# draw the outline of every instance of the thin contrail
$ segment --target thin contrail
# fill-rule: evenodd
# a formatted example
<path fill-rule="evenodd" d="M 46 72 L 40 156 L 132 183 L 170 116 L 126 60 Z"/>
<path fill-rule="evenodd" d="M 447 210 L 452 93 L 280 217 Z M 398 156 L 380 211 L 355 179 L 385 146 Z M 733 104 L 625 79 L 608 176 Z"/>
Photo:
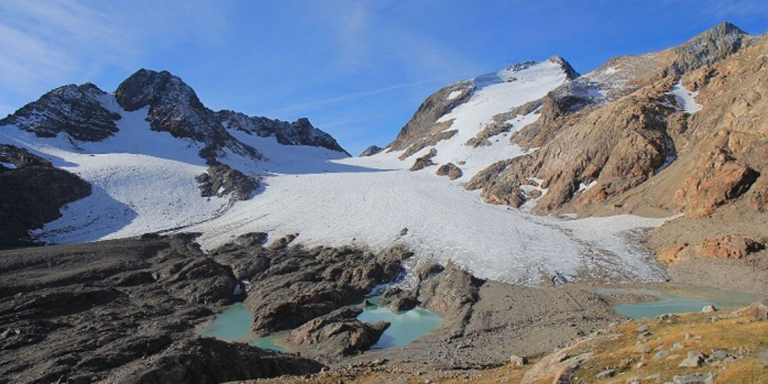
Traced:
<path fill-rule="evenodd" d="M 444 76 L 446 77 L 437 78 L 429 80 L 411 83 L 396 85 L 372 90 L 357 92 L 309 102 L 286 107 L 276 110 L 279 111 L 284 111 L 298 109 L 302 109 L 313 106 L 319 105 L 330 104 L 355 98 L 389 91 L 399 89 L 432 83 L 453 78 L 456 76 Z"/>

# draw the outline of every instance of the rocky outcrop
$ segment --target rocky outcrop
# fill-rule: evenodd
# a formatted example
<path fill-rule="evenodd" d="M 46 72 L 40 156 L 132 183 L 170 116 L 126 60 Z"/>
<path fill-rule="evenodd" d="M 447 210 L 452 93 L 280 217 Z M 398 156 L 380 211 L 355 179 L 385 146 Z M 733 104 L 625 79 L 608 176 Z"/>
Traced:
<path fill-rule="evenodd" d="M 436 165 L 432 160 L 437 154 L 437 150 L 433 147 L 428 153 L 423 156 L 416 159 L 414 163 L 410 169 L 412 172 L 421 170 L 429 166 Z"/>
<path fill-rule="evenodd" d="M 370 145 L 372 146 L 367 147 L 364 151 L 360 153 L 359 157 L 365 157 L 374 155 L 382 151 L 384 149 L 375 145 Z"/>
<path fill-rule="evenodd" d="M 450 180 L 454 180 L 460 178 L 463 174 L 462 170 L 458 167 L 452 163 L 448 163 L 439 167 L 435 174 L 442 176 L 447 176 Z"/>
<path fill-rule="evenodd" d="M 0 162 L 12 164 L 14 168 L 0 167 L 0 219 L 0 249 L 13 246 L 32 244 L 28 231 L 40 228 L 46 223 L 61 217 L 60 210 L 64 205 L 83 198 L 91 194 L 91 185 L 74 174 L 55 168 L 50 162 L 23 149 L 9 145 L 0 145 Z"/>
<path fill-rule="evenodd" d="M 711 214 L 716 208 L 737 198 L 744 194 L 758 178 L 759 174 L 754 170 L 729 158 L 727 154 L 720 152 L 714 155 L 702 154 L 694 163 L 691 176 L 685 179 L 683 186 L 675 193 L 675 198 L 682 206 L 686 207 L 687 212 L 697 216 L 705 216 Z"/>
<path fill-rule="evenodd" d="M 728 258 L 739 259 L 744 257 L 748 254 L 765 248 L 765 245 L 752 239 L 739 236 L 727 235 L 717 238 L 704 240 L 698 247 L 698 251 L 701 255 L 706 256 L 720 258 Z"/>
<path fill-rule="evenodd" d="M 315 372 L 323 368 L 318 363 L 282 353 L 264 351 L 244 344 L 231 344 L 214 340 L 195 340 L 195 328 L 237 297 L 233 291 L 239 282 L 229 268 L 204 254 L 193 241 L 195 235 L 176 235 L 169 237 L 147 235 L 140 238 L 72 245 L 42 247 L 0 252 L 0 379 L 4 383 L 81 383 L 102 381 L 113 383 L 156 383 L 160 382 L 205 383 Z"/>
<path fill-rule="evenodd" d="M 438 119 L 450 112 L 455 107 L 467 101 L 475 88 L 474 81 L 463 81 L 444 88 L 429 96 L 421 105 L 408 122 L 401 130 L 395 140 L 388 147 L 390 151 L 405 151 L 400 158 L 404 159 L 424 148 L 440 141 L 448 139 L 454 135 L 456 131 L 449 131 L 452 122 L 437 123 Z M 454 98 L 448 98 L 453 94 Z"/>
<path fill-rule="evenodd" d="M 314 127 L 307 118 L 301 118 L 296 121 L 291 123 L 259 116 L 249 116 L 242 113 L 226 110 L 222 110 L 215 113 L 216 119 L 226 128 L 232 130 L 236 130 L 261 137 L 265 137 L 274 136 L 279 143 L 285 145 L 301 145 L 321 147 L 349 155 L 330 134 Z"/>
<path fill-rule="evenodd" d="M 210 252 L 213 258 L 232 265 L 238 276 L 251 282 L 247 287 L 246 305 L 255 317 L 252 330 L 259 335 L 296 328 L 309 321 L 360 300 L 377 285 L 390 282 L 403 273 L 402 261 L 413 254 L 398 246 L 376 255 L 351 248 L 333 248 L 321 247 L 306 249 L 300 246 L 278 248 L 262 247 L 258 242 L 244 248 L 230 244 Z"/>
<path fill-rule="evenodd" d="M 118 130 L 116 123 L 122 116 L 107 109 L 100 103 L 99 98 L 107 94 L 91 83 L 80 85 L 68 85 L 57 88 L 47 93 L 34 102 L 28 104 L 0 121 L 0 126 L 13 125 L 25 131 L 32 132 L 39 137 L 55 137 L 60 133 L 65 133 L 73 139 L 81 141 L 101 141 L 115 134 Z"/>
<path fill-rule="evenodd" d="M 488 140 L 492 137 L 511 131 L 512 125 L 509 121 L 517 116 L 525 116 L 538 110 L 542 107 L 543 99 L 539 99 L 526 103 L 521 106 L 512 109 L 511 111 L 495 115 L 492 120 L 493 121 L 474 137 L 468 140 L 466 144 L 476 148 L 482 146 L 487 146 L 492 143 Z"/>
<path fill-rule="evenodd" d="M 203 384 L 275 377 L 287 375 L 306 375 L 318 372 L 325 367 L 314 360 L 257 348 L 241 343 L 229 343 L 212 339 L 196 339 L 175 343 L 161 353 L 148 359 L 138 361 L 107 380 L 104 384 L 163 384 L 167 383 L 190 384 Z"/>
<path fill-rule="evenodd" d="M 196 177 L 198 182 L 202 197 L 211 197 L 215 196 L 220 197 L 229 196 L 233 200 L 246 200 L 250 198 L 259 185 L 258 181 L 255 178 L 244 175 L 243 173 L 224 164 L 220 164 L 209 167 L 207 172 Z"/>
<path fill-rule="evenodd" d="M 310 321 L 293 331 L 288 342 L 294 344 L 302 346 L 312 346 L 311 351 L 312 355 L 327 356 L 347 356 L 367 350 L 376 343 L 389 325 L 385 322 L 373 323 L 363 323 L 355 318 L 362 313 L 362 309 L 355 307 L 346 307 L 333 311 L 327 315 L 316 318 Z"/>

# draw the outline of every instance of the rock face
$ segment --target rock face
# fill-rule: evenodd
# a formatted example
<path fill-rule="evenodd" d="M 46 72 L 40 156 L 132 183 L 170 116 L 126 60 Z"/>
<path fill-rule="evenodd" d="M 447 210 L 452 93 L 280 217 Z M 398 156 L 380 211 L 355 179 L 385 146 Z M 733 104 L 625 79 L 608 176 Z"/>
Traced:
<path fill-rule="evenodd" d="M 406 150 L 401 157 L 403 159 L 430 145 L 435 145 L 438 141 L 449 139 L 458 132 L 454 130 L 447 130 L 452 123 L 437 123 L 438 119 L 448 113 L 454 108 L 468 100 L 476 85 L 471 81 L 464 81 L 446 87 L 438 91 L 425 100 L 405 126 L 401 130 L 394 142 L 389 145 L 389 151 L 395 151 Z M 458 91 L 458 95 L 451 99 L 449 97 L 453 93 Z"/>
<path fill-rule="evenodd" d="M 42 247 L 0 252 L 0 328 L 19 331 L 0 332 L 0 383 L 88 383 L 103 380 L 112 383 L 157 383 L 162 382 L 205 383 L 247 379 L 294 373 L 302 374 L 319 371 L 322 367 L 315 362 L 279 353 L 263 351 L 245 344 L 235 345 L 213 340 L 195 340 L 195 327 L 234 300 L 233 289 L 238 283 L 231 269 L 206 256 L 192 240 L 195 235 L 177 235 L 170 237 L 147 235 L 140 239 L 129 239 L 74 245 Z"/>
<path fill-rule="evenodd" d="M 246 176 L 243 173 L 224 164 L 210 166 L 206 173 L 197 176 L 196 179 L 200 184 L 201 196 L 206 197 L 216 196 L 221 197 L 228 195 L 234 200 L 248 200 L 259 185 L 258 181 L 252 177 Z"/>
<path fill-rule="evenodd" d="M 375 155 L 383 150 L 384 149 L 375 145 L 371 145 L 362 152 L 359 156 L 359 157 L 363 157 Z"/>
<path fill-rule="evenodd" d="M 14 168 L 0 166 L 0 219 L 0 249 L 7 247 L 32 244 L 32 240 L 27 231 L 40 228 L 46 223 L 61 217 L 60 210 L 62 206 L 85 197 L 91 194 L 91 185 L 73 174 L 53 167 L 51 163 L 23 149 L 9 145 L 0 145 L 0 163 L 12 164 Z"/>
<path fill-rule="evenodd" d="M 363 310 L 355 307 L 346 307 L 337 310 L 327 315 L 313 319 L 292 332 L 289 342 L 298 345 L 312 345 L 311 351 L 313 355 L 326 356 L 345 356 L 365 351 L 375 344 L 389 325 L 389 323 L 384 322 L 368 324 L 355 319 Z"/>
<path fill-rule="evenodd" d="M 242 113 L 226 110 L 215 112 L 216 119 L 224 126 L 228 129 L 233 129 L 241 131 L 261 137 L 266 137 L 274 135 L 279 143 L 285 145 L 301 145 L 323 147 L 331 150 L 348 154 L 331 135 L 316 128 L 305 118 L 301 118 L 296 121 L 291 123 L 259 116 L 248 116 Z"/>
<path fill-rule="evenodd" d="M 28 104 L 4 119 L 0 120 L 0 125 L 14 125 L 20 129 L 34 133 L 39 137 L 54 137 L 60 133 L 66 133 L 75 140 L 86 141 L 100 141 L 113 135 L 118 129 L 115 122 L 120 119 L 120 115 L 106 109 L 98 99 L 107 94 L 91 83 L 80 85 L 68 85 L 57 88 L 47 93 L 34 102 Z"/>
<path fill-rule="evenodd" d="M 599 69 L 553 91 L 542 102 L 542 115 L 536 123 L 528 125 L 511 137 L 513 141 L 524 147 L 542 146 L 531 154 L 495 164 L 479 174 L 466 185 L 470 189 L 483 189 L 482 195 L 490 202 L 501 202 L 519 206 L 523 201 L 516 196 L 525 179 L 531 177 L 543 179 L 543 187 L 549 190 L 537 203 L 534 210 L 542 213 L 557 212 L 564 209 L 591 212 L 642 184 L 671 164 L 680 156 L 684 146 L 679 129 L 690 124 L 679 121 L 688 117 L 670 92 L 682 76 L 724 61 L 752 40 L 741 31 L 729 24 L 723 24 L 696 37 L 684 45 L 654 54 L 614 59 Z M 726 195 L 737 195 L 742 185 L 754 180 L 754 173 L 728 168 L 734 179 Z M 584 191 L 578 187 L 597 181 L 596 187 Z M 590 89 L 601 91 L 606 95 L 595 98 Z"/>

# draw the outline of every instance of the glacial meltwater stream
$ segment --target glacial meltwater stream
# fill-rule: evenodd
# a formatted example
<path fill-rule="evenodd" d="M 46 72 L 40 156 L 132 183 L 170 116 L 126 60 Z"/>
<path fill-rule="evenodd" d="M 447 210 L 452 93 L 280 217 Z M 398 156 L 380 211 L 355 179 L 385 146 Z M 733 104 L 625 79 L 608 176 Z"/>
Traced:
<path fill-rule="evenodd" d="M 391 323 L 390 327 L 386 329 L 377 343 L 371 348 L 382 349 L 406 345 L 411 342 L 439 327 L 441 320 L 437 315 L 425 309 L 419 308 L 401 312 L 393 312 L 386 308 L 375 305 L 366 306 L 357 319 L 363 322 L 378 322 L 383 321 Z M 200 336 L 216 338 L 229 341 L 242 341 L 261 348 L 283 351 L 288 350 L 278 344 L 281 335 L 265 337 L 253 337 L 250 333 L 250 326 L 253 321 L 253 316 L 241 302 L 230 306 L 216 316 L 213 322 L 206 327 L 200 334 Z M 376 296 L 368 300 L 374 304 L 380 301 Z"/>

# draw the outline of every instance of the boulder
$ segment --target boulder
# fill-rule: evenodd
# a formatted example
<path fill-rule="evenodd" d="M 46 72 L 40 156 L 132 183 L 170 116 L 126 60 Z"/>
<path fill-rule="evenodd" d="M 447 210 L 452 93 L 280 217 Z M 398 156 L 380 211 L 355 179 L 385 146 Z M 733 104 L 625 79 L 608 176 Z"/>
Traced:
<path fill-rule="evenodd" d="M 414 163 L 410 169 L 410 171 L 417 171 L 425 168 L 436 164 L 431 159 L 437 155 L 437 150 L 433 147 L 427 154 L 423 156 L 416 159 Z"/>
<path fill-rule="evenodd" d="M 677 366 L 681 367 L 692 368 L 697 368 L 701 366 L 705 359 L 705 356 L 701 352 L 697 351 L 689 351 L 687 357 Z"/>
<path fill-rule="evenodd" d="M 458 167 L 452 163 L 448 163 L 439 167 L 435 174 L 442 176 L 447 176 L 450 180 L 454 180 L 460 178 L 463 174 L 462 170 Z"/>
<path fill-rule="evenodd" d="M 515 355 L 510 356 L 510 363 L 513 367 L 517 368 L 521 368 L 527 364 L 527 358 Z"/>
<path fill-rule="evenodd" d="M 291 332 L 288 342 L 298 345 L 312 345 L 312 353 L 327 356 L 346 356 L 355 354 L 368 349 L 378 341 L 382 334 L 390 324 L 385 322 L 374 323 L 370 324 L 361 322 L 355 318 L 362 313 L 362 309 L 354 307 L 344 307 L 329 314 L 312 320 Z"/>

